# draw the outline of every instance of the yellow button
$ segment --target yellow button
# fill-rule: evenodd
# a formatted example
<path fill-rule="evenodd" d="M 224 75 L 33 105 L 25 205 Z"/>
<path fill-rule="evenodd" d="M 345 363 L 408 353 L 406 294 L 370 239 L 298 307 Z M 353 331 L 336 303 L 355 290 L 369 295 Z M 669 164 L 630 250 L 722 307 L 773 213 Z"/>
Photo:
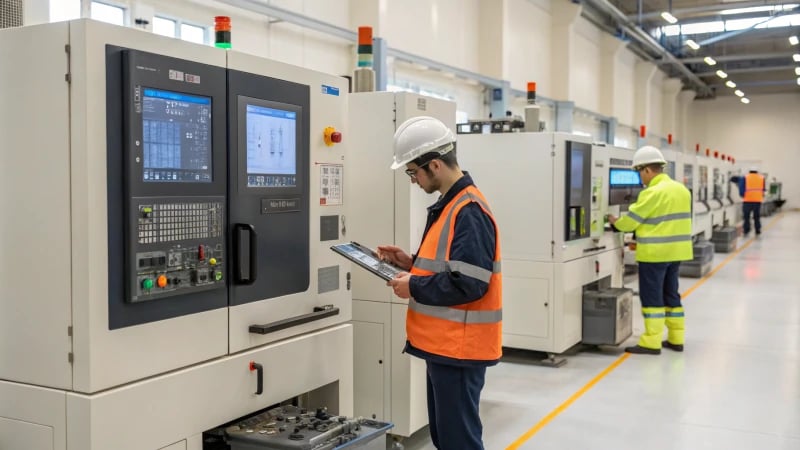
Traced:
<path fill-rule="evenodd" d="M 213 257 L 209 259 L 209 264 L 212 265 L 212 266 L 217 264 L 217 260 Z"/>

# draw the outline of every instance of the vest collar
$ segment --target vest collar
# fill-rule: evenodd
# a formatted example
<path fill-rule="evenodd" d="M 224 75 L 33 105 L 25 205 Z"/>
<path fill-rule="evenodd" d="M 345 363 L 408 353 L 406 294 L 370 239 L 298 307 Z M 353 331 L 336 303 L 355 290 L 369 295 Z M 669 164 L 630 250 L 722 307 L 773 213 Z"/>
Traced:
<path fill-rule="evenodd" d="M 667 180 L 671 180 L 671 178 L 665 173 L 661 173 L 652 179 L 647 187 L 652 187 L 658 184 Z"/>
<path fill-rule="evenodd" d="M 464 175 L 455 182 L 444 196 L 440 196 L 438 200 L 432 205 L 428 207 L 429 211 L 441 210 L 460 192 L 465 188 L 474 184 L 472 179 L 468 172 L 464 171 Z"/>

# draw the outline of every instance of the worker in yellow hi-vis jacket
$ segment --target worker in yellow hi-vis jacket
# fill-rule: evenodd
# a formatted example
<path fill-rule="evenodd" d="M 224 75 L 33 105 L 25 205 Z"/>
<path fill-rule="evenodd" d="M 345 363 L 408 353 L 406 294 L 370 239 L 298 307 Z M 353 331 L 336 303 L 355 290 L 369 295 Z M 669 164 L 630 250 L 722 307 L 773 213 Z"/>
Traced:
<path fill-rule="evenodd" d="M 651 146 L 644 146 L 634 153 L 633 168 L 638 171 L 645 188 L 626 214 L 619 218 L 609 214 L 608 221 L 618 232 L 635 232 L 637 241 L 636 258 L 639 268 L 639 293 L 646 328 L 637 345 L 624 349 L 628 353 L 657 355 L 661 353 L 662 346 L 678 351 L 683 351 L 685 338 L 684 313 L 679 291 L 679 261 L 691 260 L 693 256 L 691 213 L 691 194 L 684 185 L 671 179 L 663 170 L 666 162 L 660 150 Z M 665 323 L 668 330 L 667 340 L 662 342 Z"/>

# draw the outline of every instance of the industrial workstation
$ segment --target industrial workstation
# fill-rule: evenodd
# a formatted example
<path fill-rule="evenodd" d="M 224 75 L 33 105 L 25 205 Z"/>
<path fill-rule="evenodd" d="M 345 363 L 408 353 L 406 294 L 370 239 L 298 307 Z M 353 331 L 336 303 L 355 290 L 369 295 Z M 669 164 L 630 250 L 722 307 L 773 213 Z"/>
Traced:
<path fill-rule="evenodd" d="M 800 5 L 774 1 L 479 0 L 0 0 L 0 243 L 0 450 L 223 450 L 782 449 L 800 449 L 800 186 L 793 173 L 800 161 Z"/>

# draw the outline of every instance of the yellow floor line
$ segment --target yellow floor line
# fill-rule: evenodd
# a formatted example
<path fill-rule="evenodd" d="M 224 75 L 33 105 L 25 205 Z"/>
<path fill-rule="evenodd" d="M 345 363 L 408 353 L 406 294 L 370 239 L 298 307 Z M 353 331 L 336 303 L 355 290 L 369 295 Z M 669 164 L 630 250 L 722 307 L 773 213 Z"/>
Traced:
<path fill-rule="evenodd" d="M 513 450 L 517 449 L 537 433 L 593 387 L 601 380 L 624 362 L 631 355 L 628 353 L 624 353 L 605 369 L 564 402 L 552 411 L 505 449 L 508 450 Z M 752 244 L 755 238 L 750 238 L 749 240 L 730 255 L 716 267 L 681 295 L 683 300 L 735 257 Z M 784 213 L 782 212 L 769 223 L 764 229 L 765 230 L 774 225 L 777 221 L 783 217 Z"/>

